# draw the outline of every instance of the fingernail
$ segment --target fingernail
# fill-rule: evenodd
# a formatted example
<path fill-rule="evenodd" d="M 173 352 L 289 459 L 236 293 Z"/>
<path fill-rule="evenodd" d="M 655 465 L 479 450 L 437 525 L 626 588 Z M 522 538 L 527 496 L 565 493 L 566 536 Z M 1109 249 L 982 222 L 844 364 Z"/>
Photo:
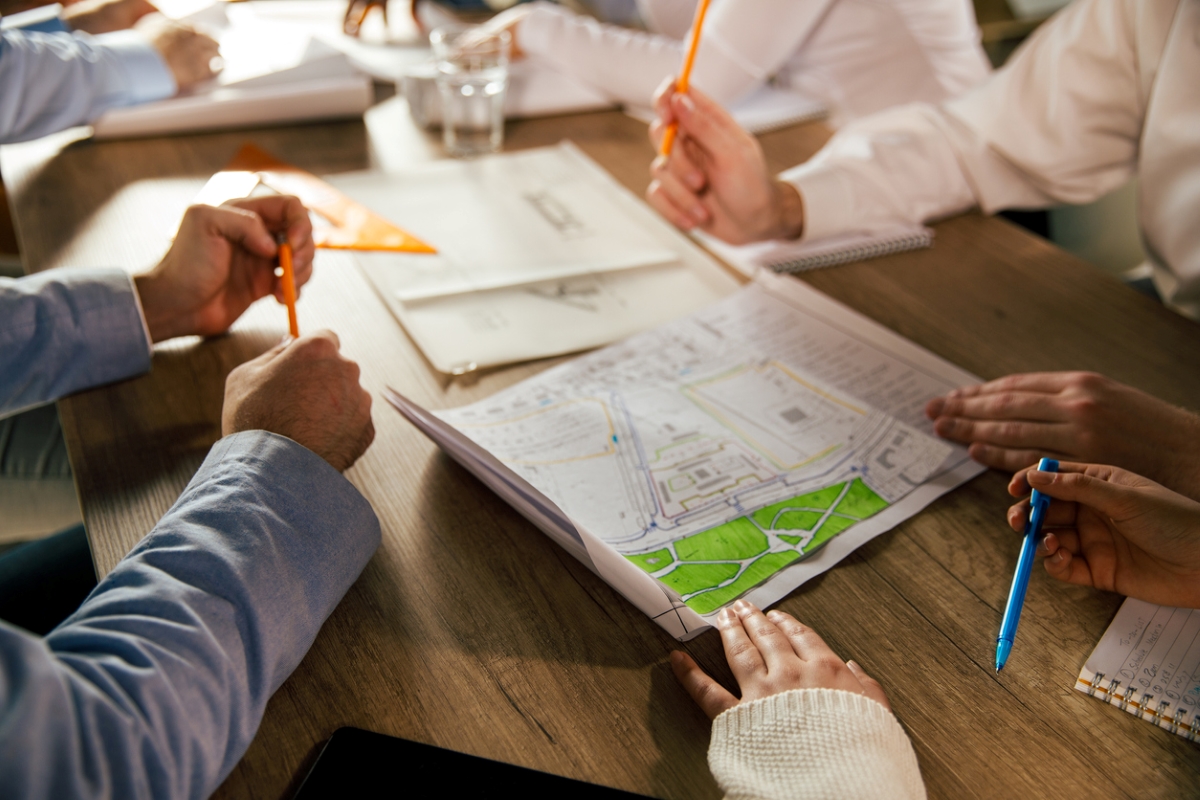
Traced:
<path fill-rule="evenodd" d="M 693 190 L 699 191 L 702 187 L 704 183 L 704 176 L 698 171 L 693 171 L 689 173 L 687 180 Z"/>
<path fill-rule="evenodd" d="M 930 419 L 934 419 L 939 416 L 945 404 L 944 398 L 936 398 L 928 402 L 925 410 L 926 416 Z"/>
<path fill-rule="evenodd" d="M 687 116 L 695 111 L 695 104 L 691 97 L 686 94 L 681 95 L 677 95 L 683 116 Z"/>
<path fill-rule="evenodd" d="M 847 665 L 855 668 L 861 670 L 861 666 L 857 664 L 856 660 L 851 659 L 847 661 Z"/>

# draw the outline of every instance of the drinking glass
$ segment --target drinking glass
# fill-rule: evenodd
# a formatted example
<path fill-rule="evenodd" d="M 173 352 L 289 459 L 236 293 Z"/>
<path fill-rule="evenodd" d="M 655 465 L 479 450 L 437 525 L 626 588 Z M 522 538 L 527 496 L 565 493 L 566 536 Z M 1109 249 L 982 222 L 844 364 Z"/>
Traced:
<path fill-rule="evenodd" d="M 437 83 L 442 101 L 443 133 L 444 145 L 449 154 L 456 157 L 467 157 L 499 151 L 503 143 L 504 125 L 503 107 L 507 88 L 511 37 L 508 31 L 490 32 L 478 27 L 434 29 L 430 37 L 438 68 Z"/>

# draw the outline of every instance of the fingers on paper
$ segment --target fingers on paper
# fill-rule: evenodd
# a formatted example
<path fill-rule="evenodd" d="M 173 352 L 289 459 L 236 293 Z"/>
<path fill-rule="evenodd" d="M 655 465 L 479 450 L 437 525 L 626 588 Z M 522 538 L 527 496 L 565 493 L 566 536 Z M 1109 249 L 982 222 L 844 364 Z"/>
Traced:
<path fill-rule="evenodd" d="M 689 655 L 680 651 L 673 651 L 671 655 L 671 664 L 675 677 L 704 713 L 711 719 L 738 703 L 738 699 L 703 671 Z"/>

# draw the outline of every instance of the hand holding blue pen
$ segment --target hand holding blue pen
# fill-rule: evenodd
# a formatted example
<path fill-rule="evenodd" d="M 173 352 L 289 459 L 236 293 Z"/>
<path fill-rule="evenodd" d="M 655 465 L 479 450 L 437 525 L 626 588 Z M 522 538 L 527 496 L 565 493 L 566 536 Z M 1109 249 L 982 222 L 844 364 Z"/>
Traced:
<path fill-rule="evenodd" d="M 1034 489 L 1030 499 L 1030 513 L 1025 528 L 1023 543 L 997 641 L 995 666 L 998 673 L 1004 667 L 1012 648 L 1024 602 L 1036 550 L 1041 539 L 1043 522 L 1052 498 Z M 1037 469 L 1044 472 L 1058 472 L 1059 461 L 1043 457 L 1039 462 Z"/>

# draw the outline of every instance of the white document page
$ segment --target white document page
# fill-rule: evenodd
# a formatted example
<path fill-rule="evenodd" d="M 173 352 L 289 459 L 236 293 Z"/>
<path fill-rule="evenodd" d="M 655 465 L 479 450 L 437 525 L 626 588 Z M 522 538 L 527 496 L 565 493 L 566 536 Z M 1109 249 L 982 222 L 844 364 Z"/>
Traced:
<path fill-rule="evenodd" d="M 97 139 L 150 135 L 361 115 L 373 101 L 372 80 L 353 66 L 348 56 L 314 34 L 310 24 L 259 18 L 255 3 L 215 3 L 179 17 L 219 40 L 223 69 L 215 78 L 175 96 L 156 102 L 108 111 L 92 124 Z"/>
<path fill-rule="evenodd" d="M 1172 608 L 1127 598 L 1088 660 L 1076 683 L 1076 689 L 1120 708 L 1138 717 L 1193 741 L 1200 735 L 1200 610 Z"/>
<path fill-rule="evenodd" d="M 366 173 L 327 177 L 332 185 L 437 249 L 437 255 L 376 252 L 356 252 L 356 258 L 368 269 L 391 272 L 390 283 L 402 303 L 584 275 L 678 262 L 677 251 L 663 244 L 646 226 L 643 215 L 631 214 L 613 195 L 611 179 L 569 143 L 556 146 L 462 161 L 444 161 L 400 174 Z"/>
<path fill-rule="evenodd" d="M 548 371 L 471 406 L 435 413 L 510 470 L 512 483 L 531 486 L 573 523 L 599 574 L 675 635 L 685 638 L 695 634 L 717 610 L 741 596 L 768 606 L 984 468 L 970 461 L 964 449 L 935 438 L 920 409 L 929 398 L 978 379 L 809 288 L 788 279 L 765 275 L 763 280 L 702 311 Z M 660 587 L 657 607 L 647 585 Z"/>

